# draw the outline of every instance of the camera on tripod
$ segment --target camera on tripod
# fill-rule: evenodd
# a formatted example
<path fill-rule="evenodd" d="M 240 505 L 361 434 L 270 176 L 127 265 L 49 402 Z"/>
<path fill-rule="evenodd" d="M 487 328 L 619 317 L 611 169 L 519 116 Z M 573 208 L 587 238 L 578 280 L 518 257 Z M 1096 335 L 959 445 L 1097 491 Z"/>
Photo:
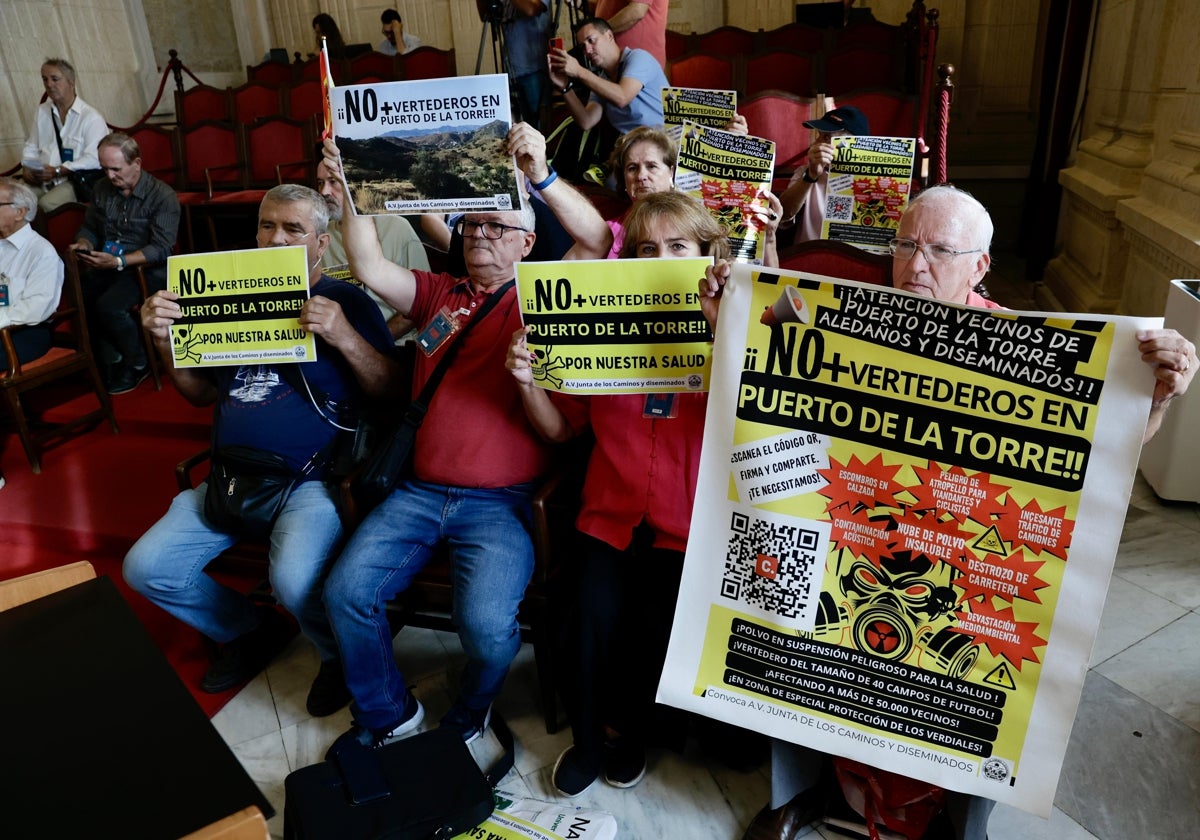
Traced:
<path fill-rule="evenodd" d="M 504 10 L 504 3 L 500 0 L 476 0 L 477 9 L 481 22 L 488 23 L 498 24 L 502 22 Z"/>

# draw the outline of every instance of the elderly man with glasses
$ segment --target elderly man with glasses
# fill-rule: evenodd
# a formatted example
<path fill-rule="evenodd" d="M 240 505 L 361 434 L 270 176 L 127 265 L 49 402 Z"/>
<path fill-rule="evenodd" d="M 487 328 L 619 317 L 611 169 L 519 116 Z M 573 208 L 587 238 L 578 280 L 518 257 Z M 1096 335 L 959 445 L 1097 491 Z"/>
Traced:
<path fill-rule="evenodd" d="M 350 700 L 341 677 L 337 646 L 322 603 L 320 587 L 343 540 L 343 531 L 329 469 L 337 448 L 368 407 L 394 392 L 399 372 L 391 335 L 376 304 L 359 287 L 327 277 L 319 266 L 328 243 L 326 203 L 318 193 L 303 185 L 287 184 L 270 189 L 259 207 L 257 247 L 304 246 L 310 292 L 299 313 L 299 327 L 316 336 L 317 360 L 302 365 L 271 363 L 176 369 L 170 329 L 183 315 L 177 294 L 166 289 L 153 294 L 142 307 L 142 323 L 169 364 L 176 389 L 193 405 L 214 405 L 213 451 L 237 447 L 280 457 L 296 483 L 270 530 L 269 577 L 275 599 L 296 618 L 303 633 L 315 645 L 322 664 L 306 703 L 313 716 L 333 714 Z M 123 574 L 131 587 L 217 643 L 217 654 L 201 684 L 202 691 L 219 694 L 244 682 L 264 668 L 292 636 L 284 618 L 276 609 L 255 606 L 247 596 L 217 582 L 203 571 L 212 559 L 243 537 L 214 525 L 206 509 L 207 483 L 177 495 L 165 515 L 138 540 L 124 560 Z"/>
<path fill-rule="evenodd" d="M 520 645 L 517 609 L 533 571 L 533 550 L 530 536 L 531 496 L 548 463 L 548 447 L 527 420 L 516 384 L 505 368 L 508 341 L 521 324 L 512 266 L 529 254 L 535 240 L 533 211 L 526 204 L 518 211 L 471 212 L 458 222 L 467 277 L 414 271 L 386 260 L 369 218 L 346 213 L 341 226 L 351 271 L 395 309 L 414 321 L 418 334 L 411 394 L 418 396 L 447 352 L 454 352 L 416 434 L 410 471 L 358 527 L 326 580 L 325 601 L 341 653 L 347 685 L 353 696 L 354 727 L 339 739 L 376 747 L 417 731 L 425 715 L 421 702 L 411 693 L 393 657 L 392 634 L 383 605 L 404 591 L 441 546 L 448 549 L 451 561 L 455 620 L 467 660 L 457 696 L 441 723 L 471 742 L 488 727 L 490 710 Z M 338 178 L 341 163 L 332 141 L 326 141 L 325 166 Z"/>
<path fill-rule="evenodd" d="M 983 279 L 990 266 L 990 245 L 994 226 L 986 209 L 970 194 L 951 186 L 936 186 L 923 191 L 910 202 L 890 247 L 893 256 L 892 285 L 897 289 L 951 303 L 996 309 L 1003 307 L 981 294 Z M 777 740 L 772 742 L 772 800 L 759 812 L 747 828 L 742 840 L 793 840 L 809 833 L 809 825 L 824 814 L 833 772 L 824 754 L 810 748 Z M 1174 330 L 1148 330 L 1138 333 L 1137 352 L 1150 367 L 1156 382 L 1145 441 L 1158 430 L 1169 402 L 1186 391 L 1197 368 L 1196 346 Z M 950 791 L 947 796 L 943 814 L 925 837 L 953 837 L 957 840 L 986 840 L 988 819 L 995 803 L 985 798 Z M 699 286 L 709 314 L 718 306 L 725 268 L 710 268 Z M 938 824 L 945 834 L 936 834 Z"/>

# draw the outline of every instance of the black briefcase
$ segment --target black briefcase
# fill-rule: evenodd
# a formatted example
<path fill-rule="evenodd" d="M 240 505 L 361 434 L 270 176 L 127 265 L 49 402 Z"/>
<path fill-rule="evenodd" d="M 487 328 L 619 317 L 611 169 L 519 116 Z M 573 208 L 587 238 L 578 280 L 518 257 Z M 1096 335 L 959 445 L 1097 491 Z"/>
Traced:
<path fill-rule="evenodd" d="M 432 838 L 449 838 L 473 828 L 486 820 L 493 810 L 492 786 L 474 761 L 459 732 L 443 727 L 406 738 L 384 747 L 372 749 L 355 744 L 338 751 L 336 746 L 324 762 L 291 772 L 285 779 L 284 840 L 428 840 Z"/>

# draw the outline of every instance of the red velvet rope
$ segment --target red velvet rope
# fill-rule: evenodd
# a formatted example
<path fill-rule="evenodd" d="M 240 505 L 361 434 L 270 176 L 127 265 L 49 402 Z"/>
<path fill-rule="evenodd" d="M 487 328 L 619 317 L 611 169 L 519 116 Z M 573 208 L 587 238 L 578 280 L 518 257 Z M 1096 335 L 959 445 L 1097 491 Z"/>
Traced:
<path fill-rule="evenodd" d="M 948 168 L 947 164 L 948 144 L 948 125 L 950 116 L 951 96 L 952 90 L 948 75 L 939 86 L 938 90 L 939 100 L 939 116 L 937 128 L 937 133 L 935 167 L 935 184 L 943 184 L 948 182 Z"/>
<path fill-rule="evenodd" d="M 198 84 L 204 84 L 199 78 L 179 60 L 176 49 L 169 50 L 170 59 L 163 71 L 155 98 L 148 110 L 132 125 L 128 127 L 120 127 L 109 124 L 109 128 L 114 131 L 127 133 L 144 124 L 156 109 L 162 97 L 169 72 L 174 73 L 177 89 L 183 90 L 181 71 L 185 73 Z M 7 177 L 14 175 L 21 170 L 21 163 L 19 162 L 10 169 L 0 174 L 0 176 Z M 44 93 L 40 102 L 45 100 Z"/>

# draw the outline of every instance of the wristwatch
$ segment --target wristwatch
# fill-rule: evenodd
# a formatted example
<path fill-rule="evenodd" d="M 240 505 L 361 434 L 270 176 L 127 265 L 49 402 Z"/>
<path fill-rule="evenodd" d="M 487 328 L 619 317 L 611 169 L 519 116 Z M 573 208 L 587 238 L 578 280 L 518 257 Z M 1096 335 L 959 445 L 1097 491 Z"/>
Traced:
<path fill-rule="evenodd" d="M 560 89 L 560 94 L 565 96 L 568 92 L 572 90 L 574 86 L 573 80 L 569 80 L 565 86 Z"/>
<path fill-rule="evenodd" d="M 813 184 L 818 182 L 819 178 L 812 178 L 810 177 L 808 168 L 806 167 L 802 172 L 802 180 L 808 183 Z"/>

